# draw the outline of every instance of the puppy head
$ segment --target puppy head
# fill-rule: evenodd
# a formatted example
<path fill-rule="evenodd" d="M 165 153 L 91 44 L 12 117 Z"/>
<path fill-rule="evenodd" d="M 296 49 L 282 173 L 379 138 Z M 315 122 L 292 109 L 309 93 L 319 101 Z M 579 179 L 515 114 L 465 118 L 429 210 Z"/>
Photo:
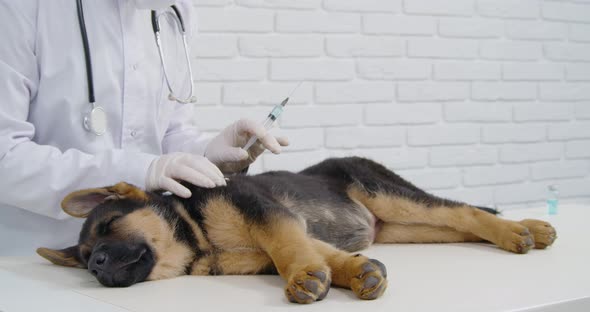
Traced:
<path fill-rule="evenodd" d="M 174 208 L 171 202 L 161 200 L 129 184 L 120 183 L 115 186 L 77 191 L 66 196 L 62 203 L 63 210 L 72 216 L 86 219 L 81 231 L 77 245 L 59 250 L 40 248 L 36 252 L 53 263 L 62 266 L 85 268 L 102 284 L 109 287 L 126 287 L 139 282 L 173 277 L 185 274 L 185 269 L 192 260 L 194 252 L 186 242 L 179 241 L 175 233 L 176 223 L 180 217 L 174 213 Z"/>

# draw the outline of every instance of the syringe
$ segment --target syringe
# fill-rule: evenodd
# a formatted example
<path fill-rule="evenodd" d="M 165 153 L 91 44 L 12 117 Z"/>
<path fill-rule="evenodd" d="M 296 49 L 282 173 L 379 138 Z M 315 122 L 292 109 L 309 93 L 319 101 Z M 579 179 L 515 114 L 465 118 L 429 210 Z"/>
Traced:
<path fill-rule="evenodd" d="M 282 113 L 285 106 L 289 101 L 290 98 L 298 88 L 302 85 L 303 81 L 301 81 L 290 93 L 286 99 L 282 102 L 274 107 L 267 117 L 263 123 L 263 127 L 267 130 L 271 128 L 273 124 L 276 120 Z M 247 151 L 258 139 L 256 136 L 252 136 L 247 144 L 242 148 Z"/>
<path fill-rule="evenodd" d="M 274 107 L 273 109 L 269 114 L 263 123 L 263 127 L 268 130 L 273 124 L 277 118 L 281 115 L 285 106 L 288 102 L 289 101 L 289 97 L 288 97 L 282 102 Z M 243 148 L 243 149 L 247 151 L 257 140 L 258 138 L 254 136 L 250 138 L 250 139 L 247 143 Z"/>

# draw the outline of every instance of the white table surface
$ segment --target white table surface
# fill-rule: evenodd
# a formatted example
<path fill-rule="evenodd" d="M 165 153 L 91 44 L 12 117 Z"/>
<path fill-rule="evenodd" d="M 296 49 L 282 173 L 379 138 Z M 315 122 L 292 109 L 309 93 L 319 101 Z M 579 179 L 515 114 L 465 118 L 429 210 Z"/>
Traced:
<path fill-rule="evenodd" d="M 363 253 L 382 261 L 388 268 L 389 287 L 381 299 L 373 301 L 360 301 L 348 290 L 332 288 L 325 300 L 304 306 L 288 303 L 283 294 L 283 281 L 277 276 L 256 276 L 182 277 L 163 281 L 140 283 L 128 288 L 104 288 L 85 270 L 64 268 L 49 264 L 39 257 L 23 258 L 0 258 L 0 312 L 23 311 L 198 311 L 281 311 L 285 310 L 316 311 L 439 311 L 590 311 L 590 243 L 590 207 L 568 205 L 560 207 L 559 215 L 547 216 L 544 209 L 530 209 L 504 212 L 508 219 L 537 218 L 551 222 L 557 228 L 558 238 L 555 245 L 546 250 L 533 250 L 525 255 L 510 254 L 490 245 L 469 243 L 461 244 L 382 245 L 372 247 Z"/>

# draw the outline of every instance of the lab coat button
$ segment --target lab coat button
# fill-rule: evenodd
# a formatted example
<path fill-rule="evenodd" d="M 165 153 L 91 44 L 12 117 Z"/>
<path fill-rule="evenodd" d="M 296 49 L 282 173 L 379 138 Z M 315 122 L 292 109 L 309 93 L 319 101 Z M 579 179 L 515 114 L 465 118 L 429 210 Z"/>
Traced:
<path fill-rule="evenodd" d="M 135 138 L 137 134 L 137 131 L 136 130 L 132 130 L 130 134 L 132 138 L 133 136 Z"/>
<path fill-rule="evenodd" d="M 137 63 L 132 65 L 132 69 L 135 71 L 138 69 L 139 65 Z"/>

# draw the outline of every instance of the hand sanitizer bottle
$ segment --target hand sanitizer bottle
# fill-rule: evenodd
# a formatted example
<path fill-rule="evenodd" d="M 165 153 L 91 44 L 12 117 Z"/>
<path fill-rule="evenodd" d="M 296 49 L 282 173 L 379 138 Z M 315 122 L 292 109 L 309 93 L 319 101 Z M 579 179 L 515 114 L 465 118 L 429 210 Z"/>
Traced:
<path fill-rule="evenodd" d="M 559 194 L 558 188 L 557 185 L 551 185 L 547 187 L 549 188 L 548 189 L 547 206 L 549 215 L 556 215 L 558 210 Z"/>

